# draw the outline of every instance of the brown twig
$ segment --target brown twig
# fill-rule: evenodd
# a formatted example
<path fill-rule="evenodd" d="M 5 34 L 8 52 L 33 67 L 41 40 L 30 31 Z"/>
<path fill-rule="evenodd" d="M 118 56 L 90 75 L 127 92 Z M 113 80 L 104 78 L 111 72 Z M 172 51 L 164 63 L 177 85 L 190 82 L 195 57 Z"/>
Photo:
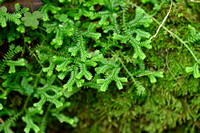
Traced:
<path fill-rule="evenodd" d="M 191 1 L 188 2 L 199 3 L 200 3 L 200 1 L 189 0 Z"/>
<path fill-rule="evenodd" d="M 156 32 L 150 39 L 151 40 L 156 37 L 161 28 L 165 22 L 170 13 L 171 9 L 172 9 L 172 5 L 173 1 L 171 0 L 171 4 L 169 10 L 167 14 L 158 28 Z"/>
<path fill-rule="evenodd" d="M 151 17 L 151 19 L 153 19 L 157 24 L 161 25 L 162 29 L 163 27 L 164 29 L 165 30 L 178 40 L 187 48 L 197 63 L 200 64 L 200 62 L 194 54 L 193 52 L 186 43 L 185 41 L 184 41 L 174 33 L 172 32 L 164 26 L 159 23 L 161 22 L 159 22 L 152 16 L 145 12 L 144 13 L 144 14 Z M 137 5 L 130 2 L 126 2 L 129 4 L 138 8 L 139 8 Z"/>

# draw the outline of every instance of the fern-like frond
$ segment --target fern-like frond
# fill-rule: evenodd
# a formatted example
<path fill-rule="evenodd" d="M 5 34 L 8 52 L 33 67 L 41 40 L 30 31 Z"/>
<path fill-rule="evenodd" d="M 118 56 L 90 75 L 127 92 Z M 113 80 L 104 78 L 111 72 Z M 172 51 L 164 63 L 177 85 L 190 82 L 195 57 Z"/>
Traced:
<path fill-rule="evenodd" d="M 91 80 L 93 76 L 92 75 L 87 69 L 87 68 L 86 64 L 82 63 L 79 63 L 80 71 L 77 75 L 76 78 L 81 79 L 83 75 L 87 80 Z"/>
<path fill-rule="evenodd" d="M 45 23 L 44 26 L 46 28 L 46 32 L 50 34 L 50 33 L 54 33 L 56 34 L 54 39 L 51 41 L 51 45 L 55 45 L 54 46 L 56 49 L 60 47 L 62 47 L 60 46 L 64 43 L 63 42 L 64 37 L 69 36 L 71 36 L 73 33 L 74 28 L 73 27 L 73 21 L 72 21 L 69 19 L 65 17 L 67 16 L 61 15 L 57 17 L 58 20 L 64 23 L 61 23 L 55 22 L 51 24 Z"/>
<path fill-rule="evenodd" d="M 21 58 L 22 59 L 18 59 L 17 61 L 8 60 L 6 64 L 10 67 L 9 73 L 15 73 L 16 72 L 15 67 L 18 66 L 25 66 L 26 62 L 25 59 Z"/>
<path fill-rule="evenodd" d="M 75 127 L 77 122 L 78 122 L 78 118 L 76 117 L 72 118 L 65 116 L 65 115 L 58 112 L 59 113 L 52 113 L 52 115 L 56 117 L 60 122 L 61 123 L 63 123 L 64 122 L 69 124 L 73 126 L 74 127 Z"/>
<path fill-rule="evenodd" d="M 54 68 L 55 68 L 55 63 L 52 57 L 43 51 L 40 52 L 39 50 L 36 50 L 36 52 L 41 62 L 42 63 L 46 63 L 48 61 L 49 62 L 49 66 L 47 67 L 42 68 L 43 72 L 47 72 L 47 76 L 52 76 Z"/>
<path fill-rule="evenodd" d="M 137 82 L 134 84 L 136 88 L 136 95 L 139 96 L 144 96 L 146 94 L 146 90 L 141 84 L 139 81 L 135 81 Z"/>
<path fill-rule="evenodd" d="M 50 20 L 49 17 L 48 13 L 49 11 L 54 14 L 55 14 L 61 10 L 61 8 L 60 7 L 56 7 L 51 4 L 48 3 L 48 4 L 43 5 L 41 8 L 41 12 L 43 15 L 43 20 L 45 21 L 49 21 Z"/>
<path fill-rule="evenodd" d="M 27 109 L 25 116 L 22 117 L 22 120 L 26 123 L 26 127 L 24 129 L 25 133 L 29 133 L 31 129 L 33 129 L 35 133 L 38 133 L 40 129 L 39 126 L 38 126 L 35 124 L 33 119 L 34 115 L 38 114 L 42 114 L 44 112 L 41 110 L 39 110 L 35 108 L 31 107 Z"/>
<path fill-rule="evenodd" d="M 136 11 L 136 15 L 134 19 L 132 21 L 128 22 L 127 22 L 125 13 L 128 8 L 124 6 L 123 11 L 122 19 L 123 25 L 123 33 L 121 33 L 118 29 L 117 23 L 116 21 L 112 21 L 112 26 L 107 28 L 106 26 L 104 29 L 106 33 L 111 30 L 115 33 L 113 33 L 113 38 L 114 40 L 118 40 L 122 43 L 127 43 L 131 44 L 134 48 L 134 53 L 133 57 L 136 58 L 140 57 L 139 58 L 143 59 L 147 56 L 143 53 L 142 47 L 145 47 L 149 49 L 153 47 L 150 44 L 151 41 L 149 40 L 142 41 L 146 38 L 150 38 L 150 34 L 140 29 L 140 26 L 148 27 L 152 21 L 150 18 L 144 15 L 144 11 L 140 8 L 137 8 Z"/>
<path fill-rule="evenodd" d="M 123 77 L 119 77 L 118 75 L 120 71 L 120 68 L 113 68 L 115 69 L 111 70 L 109 74 L 106 78 L 107 79 L 97 79 L 97 83 L 99 84 L 103 84 L 102 85 L 100 89 L 101 91 L 105 91 L 107 90 L 110 83 L 114 80 L 116 83 L 118 89 L 122 89 L 123 87 L 121 82 L 127 82 L 127 78 Z"/>
<path fill-rule="evenodd" d="M 97 73 L 98 74 L 104 73 L 108 70 L 113 68 L 113 65 L 111 64 L 107 64 L 109 63 L 106 64 L 102 66 L 96 67 L 95 70 Z"/>
<path fill-rule="evenodd" d="M 81 57 L 81 61 L 85 61 L 86 59 L 91 57 L 91 55 L 87 50 L 86 52 L 85 42 L 82 36 L 80 36 L 77 41 L 76 46 L 72 47 L 70 47 L 68 51 L 70 52 L 72 56 L 76 56 L 78 51 L 80 51 Z"/>
<path fill-rule="evenodd" d="M 65 90 L 64 95 L 66 98 L 69 98 L 80 90 L 82 88 L 74 87 L 72 88 L 74 89 L 70 91 L 69 89 Z"/>
<path fill-rule="evenodd" d="M 91 23 L 88 27 L 87 31 L 82 33 L 83 36 L 89 38 L 93 38 L 91 39 L 97 40 L 101 37 L 101 33 L 97 33 L 95 30 L 95 24 Z"/>
<path fill-rule="evenodd" d="M 34 89 L 34 88 L 31 84 L 33 80 L 33 76 L 32 78 L 26 71 L 19 71 L 19 72 L 12 74 L 5 74 L 1 77 L 5 80 L 4 81 L 2 84 L 3 87 L 6 88 L 7 88 L 7 93 L 9 93 L 11 91 L 17 91 L 21 93 L 22 94 L 27 95 L 31 95 L 33 93 Z"/>
<path fill-rule="evenodd" d="M 20 52 L 22 51 L 22 47 L 19 46 L 15 47 L 15 45 L 10 45 L 9 50 L 6 55 L 5 55 L 3 60 L 0 64 L 0 75 L 3 73 L 5 68 L 8 61 L 14 57 L 14 55 L 15 55 Z"/>
<path fill-rule="evenodd" d="M 163 78 L 163 72 L 161 71 L 151 72 L 153 71 L 144 70 L 146 71 L 138 71 L 138 73 L 137 77 L 146 76 L 149 78 L 151 83 L 155 83 L 157 81 L 156 78 L 157 77 Z"/>
<path fill-rule="evenodd" d="M 42 79 L 41 84 L 43 84 L 43 87 L 39 87 L 37 90 L 37 97 L 41 97 L 40 98 L 39 102 L 35 103 L 34 104 L 35 107 L 40 110 L 42 109 L 42 107 L 47 101 L 54 104 L 56 107 L 57 108 L 61 107 L 64 104 L 58 99 L 62 96 L 63 92 L 62 94 L 62 88 L 55 85 L 52 85 L 54 82 L 56 78 L 55 74 L 54 76 L 50 77 L 49 78 L 48 76 L 46 81 L 43 81 Z"/>
<path fill-rule="evenodd" d="M 197 33 L 196 29 L 190 25 L 188 25 L 188 29 L 190 30 L 190 36 L 187 41 L 187 42 L 191 44 L 196 42 L 200 40 L 200 33 Z"/>
<path fill-rule="evenodd" d="M 187 41 L 190 43 L 194 43 L 200 40 L 200 33 L 197 34 L 192 37 L 190 37 Z"/>
<path fill-rule="evenodd" d="M 26 132 L 24 133 L 29 133 L 31 129 L 33 129 L 35 133 L 38 133 L 39 129 L 40 130 L 38 126 L 35 124 L 34 123 L 30 116 L 31 115 L 27 115 L 27 114 L 23 117 L 22 118 L 22 119 L 25 123 L 26 121 L 26 126 L 24 130 Z"/>
<path fill-rule="evenodd" d="M 137 64 L 138 64 L 138 69 L 133 72 L 133 75 L 137 77 L 141 77 L 146 76 L 149 78 L 151 83 L 155 83 L 157 81 L 156 77 L 161 78 L 163 78 L 163 72 L 161 71 L 150 71 L 145 69 L 145 66 L 144 61 L 140 60 L 136 60 L 138 59 L 134 60 L 134 63 Z"/>
<path fill-rule="evenodd" d="M 130 43 L 134 48 L 135 53 L 134 53 L 133 57 L 136 58 L 141 57 L 139 58 L 144 59 L 146 57 L 144 53 L 141 48 L 141 46 L 148 48 L 151 48 L 151 45 L 149 45 L 150 41 L 137 42 L 141 40 L 141 37 L 145 37 L 146 38 L 150 37 L 150 34 L 147 33 L 137 29 L 137 27 L 142 25 L 146 27 L 150 26 L 149 25 L 152 21 L 149 17 L 145 16 L 144 17 L 144 12 L 141 8 L 137 8 L 136 10 L 136 14 L 135 19 L 127 23 L 126 21 L 125 12 L 126 10 L 123 11 L 123 23 L 125 35 L 129 40 Z M 136 39 L 133 35 L 134 31 L 137 34 Z"/>
<path fill-rule="evenodd" d="M 77 87 L 82 87 L 83 82 L 84 84 L 84 79 L 80 79 L 76 78 L 76 77 L 78 73 L 78 68 L 76 67 L 74 67 L 71 72 L 71 74 L 69 79 L 66 84 L 63 85 L 63 87 L 69 89 L 69 91 L 72 91 L 73 90 L 73 86 L 76 82 Z"/>
<path fill-rule="evenodd" d="M 3 129 L 4 133 L 13 133 L 10 129 L 10 128 L 12 125 L 12 123 L 13 125 L 15 121 L 21 116 L 23 112 L 18 112 L 20 113 L 16 113 L 13 117 L 8 118 L 4 123 L 0 125 L 0 131 L 2 131 Z"/>
<path fill-rule="evenodd" d="M 77 10 L 79 11 L 77 12 L 73 12 L 71 11 L 72 14 L 69 15 L 72 15 L 74 18 L 74 20 L 80 20 L 81 16 L 89 17 L 93 15 L 94 13 L 91 11 L 86 10 L 88 9 L 81 8 Z"/>
<path fill-rule="evenodd" d="M 116 19 L 117 15 L 115 12 L 120 8 L 117 7 L 122 6 L 123 6 L 123 1 L 117 0 L 103 0 L 102 3 L 104 7 L 104 10 L 102 11 L 100 11 L 92 15 L 92 16 L 89 18 L 93 20 L 97 18 L 100 18 L 100 21 L 98 22 L 98 26 L 105 26 L 109 25 L 109 23 L 108 19 Z"/>
<path fill-rule="evenodd" d="M 0 8 L 0 22 L 2 27 L 6 27 L 7 25 L 7 23 L 5 22 L 9 21 L 13 22 L 18 25 L 21 24 L 21 19 L 20 21 L 21 15 L 20 13 L 12 13 L 14 14 L 7 13 L 7 8 L 3 6 L 1 7 Z"/>
<path fill-rule="evenodd" d="M 65 103 L 62 107 L 57 109 L 53 109 L 51 110 L 51 114 L 54 116 L 62 123 L 64 122 L 69 124 L 74 127 L 76 127 L 78 120 L 78 118 L 76 117 L 72 118 L 68 117 L 61 113 L 62 110 L 70 106 L 70 103 L 68 102 L 63 101 L 63 103 Z"/>

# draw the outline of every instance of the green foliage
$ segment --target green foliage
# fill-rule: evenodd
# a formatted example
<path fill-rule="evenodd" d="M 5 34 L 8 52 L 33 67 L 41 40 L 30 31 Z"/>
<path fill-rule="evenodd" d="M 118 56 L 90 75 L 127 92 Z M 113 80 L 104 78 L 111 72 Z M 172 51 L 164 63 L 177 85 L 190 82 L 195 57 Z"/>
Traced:
<path fill-rule="evenodd" d="M 190 30 L 190 36 L 187 41 L 189 44 L 194 44 L 195 45 L 196 44 L 197 46 L 199 39 L 200 41 L 200 33 L 197 33 L 195 28 L 190 25 L 188 25 L 188 29 Z M 198 63 L 196 60 L 193 67 L 186 67 L 185 69 L 187 73 L 193 73 L 194 78 L 199 78 L 200 76 L 199 70 L 199 66 L 200 62 L 199 63 L 200 60 L 198 60 Z"/>
<path fill-rule="evenodd" d="M 156 29 L 152 18 L 146 14 L 144 10 L 149 10 L 148 4 L 154 4 L 154 12 L 156 14 L 163 5 L 169 6 L 168 1 L 148 0 L 142 0 L 142 7 L 134 7 L 132 1 L 120 0 L 43 0 L 44 4 L 36 11 L 32 12 L 28 12 L 29 9 L 25 8 L 21 9 L 19 4 L 15 4 L 15 13 L 8 13 L 6 7 L 0 7 L 0 22 L 1 26 L 0 43 L 1 50 L 0 55 L 1 59 L 0 64 L 0 131 L 8 133 L 12 131 L 30 133 L 28 132 L 44 133 L 50 130 L 53 132 L 61 132 L 61 126 L 69 130 L 97 133 L 100 132 L 163 132 L 167 130 L 175 129 L 179 125 L 187 125 L 184 131 L 196 131 L 195 127 L 199 121 L 199 77 L 199 45 L 200 35 L 196 29 L 187 23 L 189 31 L 185 32 L 184 28 L 176 29 L 177 34 L 185 33 L 183 42 L 188 44 L 186 47 L 193 56 L 188 56 L 188 52 L 182 47 L 178 47 L 177 40 L 173 40 L 162 31 L 157 35 L 158 37 L 154 40 L 149 39 Z M 58 128 L 53 127 L 58 124 Z M 193 72 L 193 76 L 189 75 Z"/>
<path fill-rule="evenodd" d="M 110 72 L 108 77 L 105 78 L 107 79 L 99 79 L 98 78 L 97 83 L 102 83 L 102 85 L 100 89 L 102 91 L 106 91 L 108 87 L 109 84 L 114 80 L 115 81 L 118 88 L 119 89 L 123 89 L 122 83 L 120 82 L 127 82 L 127 78 L 120 78 L 118 75 L 119 71 L 120 73 L 120 68 L 116 68 L 114 69 Z"/>
<path fill-rule="evenodd" d="M 16 61 L 9 61 L 8 59 L 7 64 L 10 68 L 9 73 L 15 73 L 16 72 L 15 67 L 16 66 L 25 66 L 25 60 L 23 59 L 19 59 Z"/>
<path fill-rule="evenodd" d="M 18 25 L 21 23 L 20 18 L 21 18 L 21 14 L 17 13 L 18 14 L 8 14 L 7 12 L 7 8 L 3 6 L 0 8 L 0 9 L 1 18 L 0 16 L 1 24 L 2 27 L 6 27 L 7 25 L 6 21 L 7 23 L 7 21 L 11 21 Z"/>
<path fill-rule="evenodd" d="M 68 117 L 61 113 L 61 111 L 65 108 L 70 106 L 70 103 L 69 102 L 65 102 L 65 104 L 60 108 L 56 109 L 52 109 L 51 112 L 52 116 L 56 117 L 62 124 L 64 122 L 70 124 L 71 126 L 76 127 L 77 126 L 78 118 L 76 117 L 72 118 Z"/>
<path fill-rule="evenodd" d="M 129 42 L 134 48 L 134 52 L 133 58 L 138 58 L 144 59 L 146 57 L 144 53 L 141 48 L 141 47 L 145 47 L 149 49 L 153 47 L 150 44 L 150 40 L 148 40 L 140 42 L 142 38 L 149 38 L 150 36 L 150 34 L 139 29 L 138 30 L 138 26 L 141 26 L 148 27 L 152 21 L 149 17 L 143 15 L 143 10 L 139 8 L 136 9 L 136 14 L 135 19 L 127 23 L 126 20 L 125 13 L 126 9 L 123 10 L 123 28 L 124 34 L 120 35 L 119 33 L 114 33 L 113 35 L 113 39 L 122 41 L 121 42 L 121 43 L 125 43 Z M 136 37 L 133 36 L 133 34 L 136 34 Z"/>
<path fill-rule="evenodd" d="M 43 15 L 43 20 L 45 21 L 49 21 L 50 20 L 49 17 L 48 12 L 50 11 L 54 14 L 61 10 L 61 8 L 57 7 L 53 6 L 55 5 L 50 4 L 46 4 L 41 8 L 41 12 Z"/>
<path fill-rule="evenodd" d="M 0 21 L 1 25 L 3 28 L 7 26 L 7 21 L 10 21 L 18 25 L 22 23 L 21 22 L 20 19 L 22 15 L 21 14 L 28 11 L 28 8 L 25 8 L 20 10 L 19 4 L 16 4 L 15 6 L 16 12 L 12 14 L 8 13 L 7 12 L 7 8 L 3 6 L 1 7 L 0 8 Z"/>
<path fill-rule="evenodd" d="M 48 33 L 52 33 L 52 32 L 56 34 L 55 38 L 51 41 L 51 45 L 56 45 L 53 47 L 57 48 L 61 47 L 61 46 L 63 43 L 63 39 L 68 36 L 71 36 L 73 33 L 74 27 L 73 29 L 74 23 L 74 22 L 67 17 L 67 15 L 62 14 L 57 16 L 56 15 L 56 19 L 60 21 L 62 23 L 56 22 L 50 24 L 46 23 L 44 25 L 45 29 L 46 27 L 46 32 Z"/>
<path fill-rule="evenodd" d="M 23 21 L 24 21 L 25 26 L 28 27 L 37 27 L 39 25 L 39 21 L 37 19 L 41 18 L 42 16 L 42 15 L 39 11 L 35 11 L 31 14 L 30 12 L 27 12 L 23 15 L 25 16 L 21 18 L 22 20 Z"/>
<path fill-rule="evenodd" d="M 22 120 L 26 123 L 26 127 L 24 129 L 25 133 L 29 133 L 31 129 L 33 129 L 35 133 L 38 133 L 40 129 L 36 124 L 34 124 L 32 117 L 38 113 L 40 114 L 44 113 L 42 111 L 38 111 L 38 110 L 33 108 L 29 108 L 26 112 L 26 115 L 22 117 Z"/>
<path fill-rule="evenodd" d="M 14 55 L 22 51 L 22 47 L 19 46 L 15 47 L 15 45 L 10 45 L 8 53 L 4 56 L 4 60 L 2 60 L 0 67 L 0 75 L 3 73 L 6 66 L 7 64 L 8 66 L 10 61 L 11 62 L 13 61 L 9 59 L 12 59 Z M 20 66 L 20 65 L 24 66 L 24 60 L 22 59 L 18 61 L 18 63 L 15 62 L 15 65 L 10 63 L 10 67 L 11 65 L 13 70 L 14 69 L 15 72 L 14 66 L 16 65 Z M 12 69 L 11 72 L 13 72 Z"/>
<path fill-rule="evenodd" d="M 20 117 L 22 113 L 20 112 L 16 114 L 11 118 L 7 120 L 2 124 L 0 126 L 0 131 L 2 131 L 2 130 L 6 133 L 12 133 L 11 129 L 10 131 L 10 127 L 13 123 L 14 124 L 15 121 Z"/>
<path fill-rule="evenodd" d="M 52 85 L 54 82 L 56 77 L 54 76 L 52 77 L 48 77 L 46 81 L 44 79 L 40 79 L 40 83 L 44 85 L 43 87 L 38 88 L 37 93 L 35 95 L 38 99 L 40 96 L 40 101 L 36 103 L 33 104 L 35 108 L 36 107 L 39 110 L 41 110 L 43 105 L 48 101 L 54 104 L 55 104 L 56 108 L 58 108 L 62 106 L 64 104 L 58 100 L 62 95 L 62 88 L 61 88 L 57 86 Z M 49 92 L 50 94 L 47 93 Z"/>
<path fill-rule="evenodd" d="M 193 72 L 194 79 L 195 78 L 199 78 L 200 77 L 199 68 L 199 64 L 195 63 L 193 67 L 186 67 L 186 69 L 185 69 L 187 73 L 189 73 Z"/>
<path fill-rule="evenodd" d="M 142 0 L 140 1 L 144 4 L 149 4 L 150 3 L 154 5 L 153 10 L 156 11 L 160 10 L 163 5 L 168 2 L 170 1 L 168 0 L 161 0 L 163 1 L 157 0 Z M 179 0 L 175 0 L 177 1 Z"/>
<path fill-rule="evenodd" d="M 200 40 L 200 33 L 197 33 L 196 29 L 190 25 L 188 25 L 188 29 L 190 30 L 190 36 L 187 41 L 190 43 L 194 43 Z"/>
<path fill-rule="evenodd" d="M 136 77 L 147 76 L 149 79 L 151 83 L 155 83 L 157 81 L 156 78 L 156 77 L 160 77 L 163 78 L 163 72 L 162 71 L 158 71 L 154 72 L 154 71 L 145 70 L 145 66 L 143 61 L 139 60 L 135 60 L 134 64 L 135 63 L 136 65 L 137 63 L 140 69 L 133 72 Z"/>

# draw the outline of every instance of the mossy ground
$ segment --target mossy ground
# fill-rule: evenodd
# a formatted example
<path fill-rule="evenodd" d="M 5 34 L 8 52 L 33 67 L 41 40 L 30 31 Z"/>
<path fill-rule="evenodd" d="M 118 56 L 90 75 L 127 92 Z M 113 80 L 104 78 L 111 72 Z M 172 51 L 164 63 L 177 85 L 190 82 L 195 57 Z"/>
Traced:
<path fill-rule="evenodd" d="M 198 132 L 200 128 L 199 108 L 200 108 L 199 102 L 200 98 L 199 93 L 200 86 L 199 79 L 195 79 L 192 75 L 185 72 L 185 68 L 192 65 L 194 61 L 193 57 L 183 44 L 165 30 L 161 28 L 158 34 L 152 41 L 153 49 L 145 51 L 147 57 L 145 63 L 147 68 L 151 70 L 162 70 L 164 73 L 164 78 L 159 78 L 155 84 L 150 84 L 147 78 L 145 80 L 141 80 L 147 91 L 147 95 L 142 98 L 139 98 L 134 95 L 134 87 L 127 88 L 123 91 L 119 91 L 111 86 L 107 93 L 95 92 L 89 89 L 83 91 L 71 97 L 70 101 L 73 101 L 71 109 L 71 113 L 78 115 L 79 119 L 78 127 L 72 130 L 73 132 L 94 133 L 98 132 L 105 133 L 114 133 L 123 132 L 123 133 L 134 132 Z M 200 27 L 199 20 L 200 22 L 200 4 L 190 3 L 183 1 L 176 2 L 173 2 L 173 7 L 164 25 L 164 26 L 184 40 L 189 36 L 188 25 L 191 25 L 199 31 Z M 170 7 L 170 2 L 162 5 L 161 9 L 156 12 L 152 10 L 153 4 L 149 3 L 145 4 L 139 3 L 146 12 L 153 15 L 159 22 L 162 22 Z M 200 57 L 200 42 L 195 43 L 197 44 L 190 45 L 198 57 Z M 153 22 L 152 26 L 147 30 L 153 35 L 156 31 L 159 25 Z M 129 62 L 128 68 L 129 70 L 134 69 L 134 65 Z M 129 17 L 134 17 L 130 11 Z"/>
<path fill-rule="evenodd" d="M 48 133 L 66 133 L 70 132 L 93 133 L 125 133 L 150 132 L 148 133 L 167 132 L 172 133 L 176 132 L 180 133 L 195 132 L 199 133 L 200 127 L 200 117 L 199 113 L 200 107 L 200 86 L 199 79 L 197 79 L 191 74 L 186 73 L 185 68 L 193 65 L 194 59 L 186 47 L 175 37 L 164 29 L 162 27 L 156 37 L 151 40 L 152 50 L 143 49 L 146 56 L 145 61 L 145 66 L 147 70 L 159 71 L 163 71 L 165 77 L 161 78 L 157 78 L 157 82 L 152 84 L 147 77 L 143 76 L 137 77 L 140 82 L 146 89 L 146 95 L 142 96 L 135 95 L 136 89 L 130 79 L 123 90 L 117 90 L 115 83 L 111 84 L 106 92 L 99 92 L 92 88 L 86 88 L 79 91 L 68 99 L 71 103 L 71 106 L 61 112 L 67 116 L 72 117 L 77 116 L 79 120 L 77 127 L 74 128 L 70 125 L 62 124 L 55 118 L 48 119 L 47 130 Z M 196 28 L 197 32 L 200 32 L 200 3 L 192 3 L 185 0 L 174 0 L 170 14 L 164 24 L 165 27 L 186 42 L 190 34 L 188 25 L 191 25 Z M 145 4 L 138 0 L 133 0 L 135 4 L 141 7 L 150 15 L 161 23 L 170 8 L 170 0 L 165 0 L 161 1 L 155 0 L 145 3 Z M 133 48 L 125 50 L 122 52 L 119 47 L 116 47 L 117 55 L 122 59 L 130 73 L 133 73 L 137 66 L 132 61 Z M 11 109 L 18 108 L 20 104 L 24 103 L 22 96 L 12 92 L 8 98 L 11 102 L 9 104 Z M 197 42 L 189 45 L 189 46 L 197 57 L 200 58 L 200 41 Z M 154 35 L 159 26 L 155 21 L 145 30 Z M 133 6 L 126 12 L 127 19 L 132 20 L 135 16 L 135 7 Z M 23 132 L 24 123 L 20 119 L 13 131 Z M 7 53 L 8 45 L 2 45 L 0 48 L 5 50 L 0 52 L 0 59 Z M 112 57 L 110 51 L 107 50 L 103 51 L 106 57 Z M 130 77 L 122 68 L 123 73 L 120 76 Z M 126 48 L 126 43 L 122 46 Z M 81 21 L 85 20 L 84 16 Z M 95 29 L 101 31 L 103 29 Z"/>

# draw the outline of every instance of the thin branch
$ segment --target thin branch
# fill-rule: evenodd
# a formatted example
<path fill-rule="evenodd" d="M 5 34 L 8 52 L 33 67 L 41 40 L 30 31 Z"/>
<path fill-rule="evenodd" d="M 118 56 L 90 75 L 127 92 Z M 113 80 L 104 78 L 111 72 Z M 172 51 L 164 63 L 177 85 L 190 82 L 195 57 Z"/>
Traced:
<path fill-rule="evenodd" d="M 28 50 L 35 58 L 41 66 L 43 69 L 44 67 L 38 58 L 36 54 L 32 51 L 31 50 L 28 46 L 25 45 Z"/>
<path fill-rule="evenodd" d="M 157 72 L 148 72 L 150 73 L 142 74 L 135 77 L 141 77 L 151 75 Z"/>
<path fill-rule="evenodd" d="M 51 107 L 53 104 L 51 102 L 47 109 L 43 118 L 41 122 L 40 131 L 40 133 L 45 132 L 47 121 L 48 120 L 46 120 L 49 113 L 49 111 Z"/>
<path fill-rule="evenodd" d="M 183 44 L 184 44 L 184 45 L 189 51 L 197 63 L 200 64 L 200 62 L 194 54 L 193 52 L 186 43 L 187 42 L 185 42 L 175 34 L 169 30 L 164 26 L 159 23 L 154 17 L 149 15 L 149 14 L 144 11 L 144 14 L 151 17 L 151 19 L 153 19 L 157 24 L 161 25 L 162 29 L 163 28 L 169 33 Z M 138 8 L 139 8 L 137 5 L 130 2 L 126 2 L 129 4 Z"/>
<path fill-rule="evenodd" d="M 196 62 L 200 64 L 199 60 L 197 58 L 194 54 L 193 52 L 185 42 L 175 34 L 169 30 L 164 26 L 162 26 L 164 29 L 177 39 L 183 44 L 184 44 L 184 45 L 190 52 L 196 61 Z M 160 24 L 154 17 L 150 17 L 157 23 Z"/>
<path fill-rule="evenodd" d="M 162 27 L 166 20 L 169 15 L 172 8 L 172 5 L 173 1 L 171 0 L 171 4 L 169 10 L 167 14 L 160 25 L 155 34 L 156 35 L 153 35 L 150 39 L 150 40 L 156 37 L 158 33 L 159 32 L 161 27 Z"/>
<path fill-rule="evenodd" d="M 30 0 L 28 0 L 31 7 L 31 12 L 33 12 L 32 4 Z"/>
<path fill-rule="evenodd" d="M 200 3 L 200 1 L 189 0 L 191 1 L 188 2 L 199 3 Z"/>
<path fill-rule="evenodd" d="M 119 60 L 123 67 L 127 73 L 131 78 L 134 83 L 137 84 L 136 80 L 135 79 L 132 74 L 131 74 L 127 68 L 124 64 L 123 62 L 114 51 L 111 50 L 111 51 L 114 55 L 118 57 L 117 60 Z"/>

